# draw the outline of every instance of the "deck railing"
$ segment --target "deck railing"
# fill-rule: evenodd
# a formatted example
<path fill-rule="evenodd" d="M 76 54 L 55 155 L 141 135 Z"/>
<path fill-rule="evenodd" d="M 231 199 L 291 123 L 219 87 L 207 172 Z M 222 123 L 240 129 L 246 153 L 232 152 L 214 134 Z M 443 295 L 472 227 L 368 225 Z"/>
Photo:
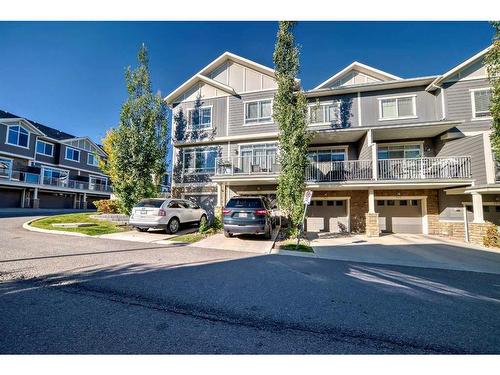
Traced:
<path fill-rule="evenodd" d="M 350 161 L 341 161 L 319 162 L 311 162 L 306 168 L 306 181 L 309 182 L 348 181 L 365 180 L 371 180 L 373 176 L 372 171 L 372 162 L 369 160 L 354 160 Z"/>
<path fill-rule="evenodd" d="M 471 177 L 471 161 L 469 156 L 461 156 L 457 157 L 430 157 L 406 159 L 394 159 L 378 160 L 378 180 L 412 180 L 435 179 L 454 179 L 461 178 L 465 179 Z"/>
<path fill-rule="evenodd" d="M 280 171 L 280 167 L 277 155 L 264 155 L 262 156 L 235 156 L 228 158 L 217 158 L 216 161 L 215 175 L 249 175 L 247 176 L 256 175 L 277 175 Z"/>

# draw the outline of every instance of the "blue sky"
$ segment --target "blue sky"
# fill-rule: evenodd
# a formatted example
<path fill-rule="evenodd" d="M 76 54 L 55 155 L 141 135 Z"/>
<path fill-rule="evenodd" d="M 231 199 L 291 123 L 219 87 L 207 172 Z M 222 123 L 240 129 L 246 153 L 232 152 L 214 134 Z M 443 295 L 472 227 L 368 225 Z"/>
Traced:
<path fill-rule="evenodd" d="M 135 65 L 137 50 L 142 42 L 146 43 L 150 53 L 151 71 L 154 90 L 166 95 L 216 57 L 227 50 L 271 67 L 277 23 L 272 22 L 0 22 L 0 45 L 3 52 L 0 61 L 0 108 L 76 135 L 87 135 L 99 142 L 106 130 L 117 124 L 121 103 L 125 100 L 124 68 Z M 492 27 L 486 22 L 299 22 L 296 28 L 296 38 L 301 47 L 301 77 L 304 88 L 312 88 L 355 60 L 402 77 L 424 76 L 442 73 L 490 44 L 492 36 Z"/>

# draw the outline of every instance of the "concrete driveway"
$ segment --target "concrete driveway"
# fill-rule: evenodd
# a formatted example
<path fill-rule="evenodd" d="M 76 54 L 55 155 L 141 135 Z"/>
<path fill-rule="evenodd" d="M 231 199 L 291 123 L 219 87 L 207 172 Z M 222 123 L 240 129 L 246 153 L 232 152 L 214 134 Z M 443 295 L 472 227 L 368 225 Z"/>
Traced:
<path fill-rule="evenodd" d="M 181 230 L 175 234 L 166 234 L 165 231 L 154 230 L 150 230 L 146 232 L 139 232 L 134 230 L 109 234 L 101 235 L 97 237 L 105 239 L 128 241 L 147 243 L 166 244 L 175 243 L 175 237 L 185 234 L 196 232 L 199 228 L 191 226 Z"/>
<path fill-rule="evenodd" d="M 444 269 L 484 272 L 500 274 L 500 251 L 448 240 L 434 236 L 407 234 L 394 234 L 386 235 L 376 238 L 368 238 L 363 235 L 342 236 L 333 234 L 312 237 L 311 245 L 317 257 L 329 259 L 370 263 Z"/>
<path fill-rule="evenodd" d="M 275 238 L 276 233 L 273 233 L 272 240 L 265 240 L 262 236 L 250 235 L 241 235 L 230 238 L 227 238 L 221 233 L 209 237 L 196 243 L 197 247 L 222 250 L 240 251 L 263 254 L 269 254 L 274 243 L 273 239 Z"/>

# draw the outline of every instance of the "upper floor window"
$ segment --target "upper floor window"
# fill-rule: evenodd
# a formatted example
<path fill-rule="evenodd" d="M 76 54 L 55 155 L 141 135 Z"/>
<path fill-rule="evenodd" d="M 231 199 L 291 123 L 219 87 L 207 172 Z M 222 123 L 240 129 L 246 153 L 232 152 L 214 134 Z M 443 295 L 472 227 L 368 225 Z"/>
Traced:
<path fill-rule="evenodd" d="M 0 157 L 0 178 L 10 178 L 12 169 L 12 160 L 10 159 Z"/>
<path fill-rule="evenodd" d="M 272 99 L 267 99 L 265 100 L 253 101 L 245 103 L 245 124 L 252 124 L 270 122 L 272 117 Z"/>
<path fill-rule="evenodd" d="M 21 126 L 19 125 L 13 125 L 8 127 L 8 132 L 7 141 L 6 143 L 11 145 L 23 147 L 28 148 L 29 140 L 29 132 Z"/>
<path fill-rule="evenodd" d="M 332 103 L 323 103 L 316 105 L 311 105 L 309 108 L 309 113 L 310 123 L 314 125 L 315 124 L 320 124 L 338 122 L 340 115 L 340 103 L 341 102 L 337 101 Z"/>
<path fill-rule="evenodd" d="M 48 156 L 53 156 L 53 151 L 54 145 L 41 140 L 37 140 L 36 149 L 36 153 Z"/>
<path fill-rule="evenodd" d="M 79 150 L 68 147 L 66 147 L 65 158 L 68 160 L 78 162 L 80 161 L 80 152 Z"/>
<path fill-rule="evenodd" d="M 189 109 L 188 111 L 189 125 L 196 129 L 204 129 L 212 127 L 212 107 L 200 107 L 196 109 Z"/>
<path fill-rule="evenodd" d="M 408 118 L 412 118 L 416 117 L 416 95 L 410 96 L 405 96 L 389 98 L 379 98 L 379 120 L 401 119 Z"/>
<path fill-rule="evenodd" d="M 88 165 L 97 166 L 98 166 L 99 162 L 99 161 L 98 157 L 94 154 L 92 153 L 88 153 L 87 162 Z"/>
<path fill-rule="evenodd" d="M 187 149 L 183 152 L 183 167 L 185 171 L 197 173 L 211 173 L 215 171 L 215 161 L 217 157 L 217 150 L 214 148 L 193 148 Z"/>
<path fill-rule="evenodd" d="M 338 161 L 342 161 L 346 160 L 346 149 L 323 149 L 321 150 L 309 150 L 307 156 L 309 161 L 315 163 L 329 163 Z"/>
<path fill-rule="evenodd" d="M 489 109 L 491 98 L 491 88 L 485 88 L 483 89 L 475 89 L 471 90 L 472 113 L 474 119 L 479 118 L 483 118 L 492 116 Z"/>
<path fill-rule="evenodd" d="M 377 150 L 378 159 L 382 160 L 387 159 L 402 159 L 417 158 L 422 157 L 422 144 L 395 144 L 391 145 L 378 145 Z"/>

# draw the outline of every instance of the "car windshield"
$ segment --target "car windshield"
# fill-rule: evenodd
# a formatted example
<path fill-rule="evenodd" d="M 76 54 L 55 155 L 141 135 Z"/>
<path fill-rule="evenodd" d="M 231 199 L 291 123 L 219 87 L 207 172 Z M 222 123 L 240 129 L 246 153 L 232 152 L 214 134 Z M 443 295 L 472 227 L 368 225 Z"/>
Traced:
<path fill-rule="evenodd" d="M 262 200 L 258 198 L 233 198 L 227 203 L 226 207 L 229 208 L 264 208 Z"/>
<path fill-rule="evenodd" d="M 160 208 L 161 206 L 164 202 L 163 200 L 147 199 L 143 199 L 145 200 L 142 200 L 137 204 L 133 207 L 157 208 Z"/>

